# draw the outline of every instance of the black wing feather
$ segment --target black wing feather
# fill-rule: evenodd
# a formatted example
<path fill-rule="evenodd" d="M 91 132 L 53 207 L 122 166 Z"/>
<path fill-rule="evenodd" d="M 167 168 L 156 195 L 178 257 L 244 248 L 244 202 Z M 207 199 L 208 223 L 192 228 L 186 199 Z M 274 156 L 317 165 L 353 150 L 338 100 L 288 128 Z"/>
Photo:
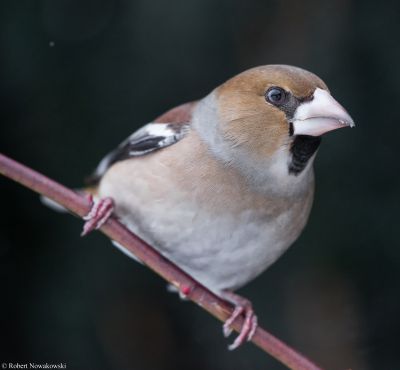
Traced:
<path fill-rule="evenodd" d="M 133 133 L 128 139 L 123 142 L 113 151 L 103 158 L 92 175 L 85 181 L 90 185 L 95 185 L 109 168 L 115 163 L 121 161 L 134 157 L 142 156 L 173 144 L 180 140 L 186 133 L 188 131 L 189 125 L 185 124 L 174 124 L 150 123 Z M 162 135 L 158 134 L 160 131 Z"/>

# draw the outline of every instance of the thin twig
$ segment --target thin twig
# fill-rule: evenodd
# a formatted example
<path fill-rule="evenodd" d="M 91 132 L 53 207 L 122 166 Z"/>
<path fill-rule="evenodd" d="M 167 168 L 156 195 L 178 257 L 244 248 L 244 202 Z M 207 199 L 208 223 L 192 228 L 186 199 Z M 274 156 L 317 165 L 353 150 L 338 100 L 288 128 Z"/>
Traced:
<path fill-rule="evenodd" d="M 111 239 L 121 244 L 135 255 L 146 265 L 170 283 L 174 285 L 190 299 L 215 317 L 223 322 L 231 315 L 233 307 L 211 292 L 191 277 L 130 231 L 114 218 L 111 218 L 100 230 Z M 5 156 L 0 153 L 0 173 L 30 189 L 47 197 L 63 206 L 78 216 L 82 217 L 87 214 L 91 206 L 88 199 L 31 169 Z M 295 370 L 321 370 L 321 368 L 287 345 L 260 327 L 258 327 L 252 341 L 259 347 L 289 368 Z M 240 316 L 233 325 L 234 330 L 240 331 L 244 320 Z"/>

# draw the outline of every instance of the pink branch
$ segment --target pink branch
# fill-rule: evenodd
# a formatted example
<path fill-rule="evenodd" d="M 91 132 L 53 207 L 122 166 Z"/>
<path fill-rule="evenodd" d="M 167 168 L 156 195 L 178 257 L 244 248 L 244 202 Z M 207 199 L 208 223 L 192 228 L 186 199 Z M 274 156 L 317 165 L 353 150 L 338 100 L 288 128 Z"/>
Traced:
<path fill-rule="evenodd" d="M 104 234 L 122 245 L 134 254 L 150 268 L 185 294 L 191 300 L 207 311 L 212 315 L 223 322 L 231 315 L 233 308 L 230 304 L 221 299 L 199 283 L 126 228 L 113 217 L 100 229 Z M 47 197 L 60 204 L 82 218 L 90 209 L 89 201 L 77 193 L 17 162 L 0 154 L 0 173 L 30 189 Z M 289 368 L 295 370 L 320 370 L 322 369 L 287 345 L 260 327 L 258 327 L 252 341 L 259 347 Z M 240 331 L 244 319 L 240 316 L 233 325 L 235 331 Z"/>

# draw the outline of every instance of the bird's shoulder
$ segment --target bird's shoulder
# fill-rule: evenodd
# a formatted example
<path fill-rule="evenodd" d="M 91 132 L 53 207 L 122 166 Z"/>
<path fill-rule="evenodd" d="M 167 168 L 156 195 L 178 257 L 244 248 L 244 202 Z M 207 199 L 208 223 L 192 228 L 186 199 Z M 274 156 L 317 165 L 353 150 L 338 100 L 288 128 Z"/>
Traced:
<path fill-rule="evenodd" d="M 96 184 L 112 165 L 118 162 L 134 157 L 139 157 L 174 144 L 183 138 L 190 128 L 193 111 L 198 102 L 194 101 L 183 104 L 169 110 L 141 128 L 134 132 L 115 149 L 109 153 L 102 159 L 93 173 L 86 181 L 90 184 Z"/>

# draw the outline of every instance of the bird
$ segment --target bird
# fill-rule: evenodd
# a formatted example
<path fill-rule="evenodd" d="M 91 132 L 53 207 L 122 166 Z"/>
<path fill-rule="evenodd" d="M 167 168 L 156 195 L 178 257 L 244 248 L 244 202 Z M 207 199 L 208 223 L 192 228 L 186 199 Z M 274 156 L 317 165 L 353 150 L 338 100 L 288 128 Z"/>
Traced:
<path fill-rule="evenodd" d="M 94 198 L 92 209 L 85 218 L 83 235 L 102 226 L 112 214 L 134 232 L 210 290 L 235 306 L 232 316 L 224 323 L 223 332 L 225 336 L 231 335 L 231 326 L 238 316 L 244 315 L 244 322 L 239 334 L 228 348 L 233 350 L 252 338 L 257 327 L 257 318 L 250 301 L 234 292 L 258 276 L 277 260 L 298 237 L 307 223 L 312 205 L 314 192 L 314 178 L 313 163 L 323 135 L 336 129 L 355 126 L 350 115 L 332 96 L 326 84 L 314 74 L 302 68 L 286 65 L 265 65 L 246 70 L 224 82 L 203 98 L 171 109 L 133 133 L 115 149 L 102 159 L 91 177 L 88 190 Z"/>

